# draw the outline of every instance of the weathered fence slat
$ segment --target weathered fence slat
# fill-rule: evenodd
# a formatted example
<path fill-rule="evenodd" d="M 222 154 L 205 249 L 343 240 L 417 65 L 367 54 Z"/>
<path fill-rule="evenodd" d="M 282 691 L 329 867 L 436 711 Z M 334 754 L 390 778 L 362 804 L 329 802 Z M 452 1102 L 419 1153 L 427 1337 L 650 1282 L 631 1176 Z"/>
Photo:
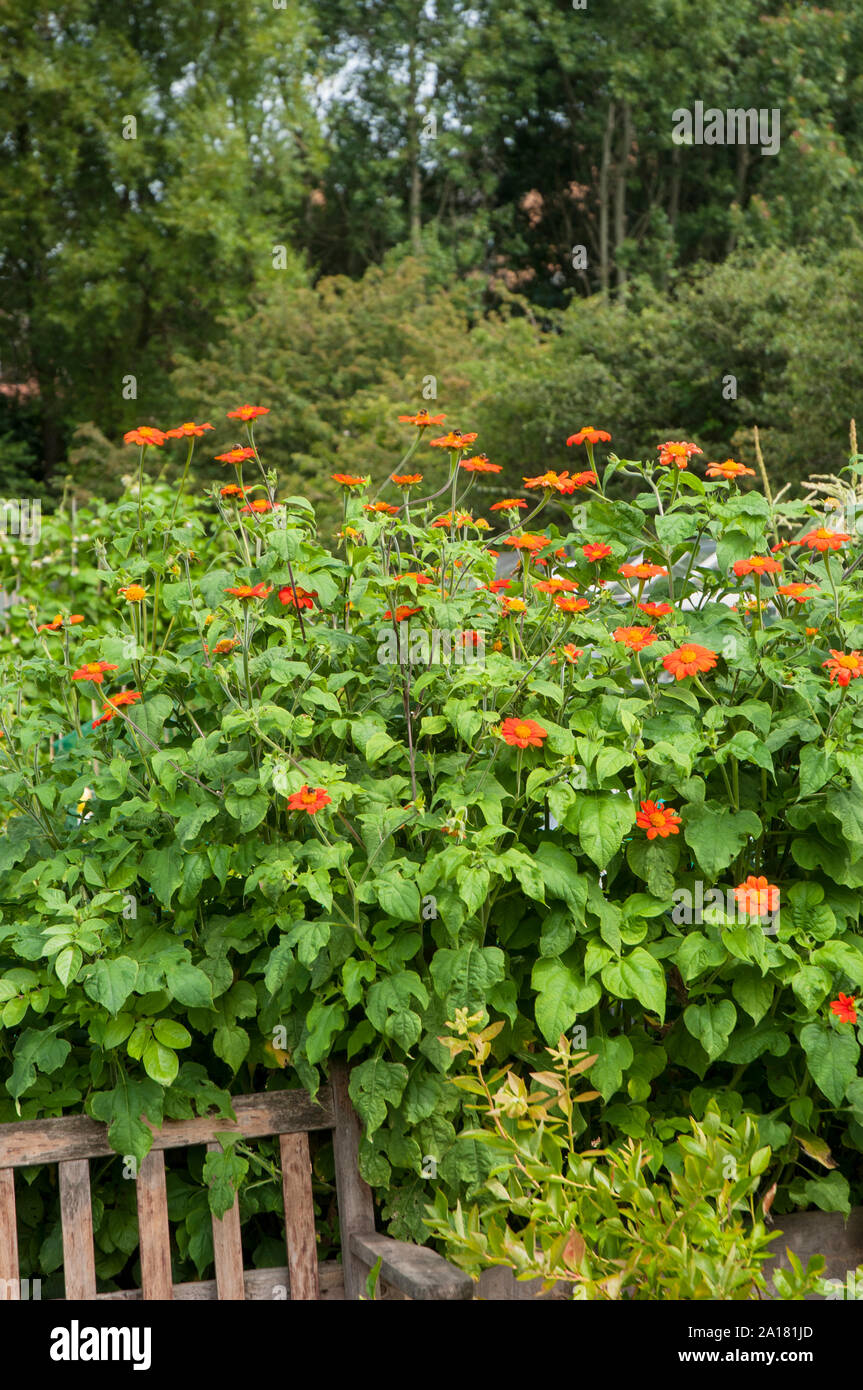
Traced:
<path fill-rule="evenodd" d="M 221 1219 L 212 1214 L 213 1245 L 218 1299 L 222 1301 L 243 1301 L 245 1297 L 242 1242 L 238 1199 L 236 1194 L 232 1205 Z M 209 1152 L 221 1152 L 220 1145 L 214 1141 L 207 1146 Z"/>
<path fill-rule="evenodd" d="M 144 1299 L 172 1300 L 172 1288 L 170 1242 L 165 1177 L 165 1163 L 163 1151 L 150 1150 L 139 1168 L 136 1186 L 137 1195 L 142 1289 Z"/>
<path fill-rule="evenodd" d="M 276 1133 L 304 1132 L 332 1128 L 335 1122 L 329 1086 L 320 1090 L 317 1101 L 312 1101 L 304 1091 L 285 1091 L 233 1099 L 236 1121 L 207 1117 L 165 1122 L 161 1129 L 153 1129 L 153 1150 L 165 1150 L 209 1143 L 215 1130 L 241 1133 L 247 1138 L 262 1137 Z M 71 1160 L 110 1157 L 114 1152 L 107 1140 L 107 1126 L 84 1115 L 41 1121 L 24 1121 L 0 1126 L 0 1169 Z"/>
<path fill-rule="evenodd" d="M 364 1288 L 367 1271 L 352 1247 L 352 1235 L 375 1234 L 374 1207 L 371 1190 L 359 1174 L 358 1161 L 360 1131 L 358 1118 L 349 1098 L 349 1076 L 346 1066 L 334 1062 L 331 1066 L 331 1081 L 335 1122 L 333 1137 L 335 1171 L 343 1261 L 345 1270 L 345 1291 L 347 1300 L 357 1300 Z"/>
<path fill-rule="evenodd" d="M 308 1138 L 305 1134 L 280 1135 L 280 1145 L 287 1248 L 292 1300 L 314 1301 L 319 1300 L 318 1270 L 311 1174 L 311 1165 Z"/>
<path fill-rule="evenodd" d="M 58 1164 L 66 1298 L 71 1300 L 90 1299 L 96 1296 L 96 1282 L 89 1160 L 62 1161 Z"/>
<path fill-rule="evenodd" d="M 0 1170 L 0 1280 L 4 1281 L 3 1287 L 11 1289 L 13 1299 L 20 1299 L 19 1272 L 14 1175 L 11 1170 Z"/>

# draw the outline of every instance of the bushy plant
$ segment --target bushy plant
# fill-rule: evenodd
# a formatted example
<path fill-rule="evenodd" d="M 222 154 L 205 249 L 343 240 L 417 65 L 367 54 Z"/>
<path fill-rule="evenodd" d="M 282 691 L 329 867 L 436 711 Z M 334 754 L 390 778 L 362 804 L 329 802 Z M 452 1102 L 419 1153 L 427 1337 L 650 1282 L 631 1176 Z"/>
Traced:
<path fill-rule="evenodd" d="M 358 475 L 335 475 L 343 519 L 338 535 L 319 534 L 307 499 L 282 494 L 255 438 L 270 422 L 265 408 L 241 407 L 218 445 L 208 423 L 177 429 L 179 485 L 147 484 L 148 460 L 175 443 L 161 432 L 129 431 L 141 457 L 122 501 L 44 517 L 39 547 L 4 539 L 2 583 L 19 600 L 6 611 L 0 686 L 0 805 L 6 828 L 0 851 L 0 1054 L 5 1090 L 0 1121 L 83 1110 L 107 1122 L 117 1153 L 140 1159 L 150 1143 L 149 1122 L 215 1106 L 227 1114 L 230 1093 L 297 1083 L 315 1091 L 333 1053 L 354 1063 L 351 1092 L 365 1128 L 359 1161 L 395 1234 L 423 1239 L 430 1180 L 467 1196 L 488 1176 L 489 1154 L 466 1130 L 441 1033 L 456 1008 L 484 1009 L 503 1026 L 493 1042 L 496 1061 L 525 1060 L 576 1026 L 593 1055 L 592 1083 L 603 1099 L 603 1139 L 656 1135 L 669 1146 L 714 1100 L 727 1124 L 744 1108 L 756 1113 L 780 1212 L 795 1204 L 845 1210 L 860 1191 L 863 1103 L 854 994 L 863 984 L 858 892 L 863 883 L 863 727 L 858 696 L 863 625 L 853 534 L 801 502 L 781 515 L 764 494 L 738 491 L 742 464 L 712 462 L 701 477 L 696 446 L 669 441 L 655 461 L 598 460 L 601 430 L 571 436 L 572 472 L 539 474 L 479 517 L 470 513 L 470 488 L 493 484 L 497 467 L 441 419 L 407 415 L 405 452 L 383 499 Z M 114 1274 L 135 1221 L 127 1185 L 118 1182 L 99 1222 L 100 1275 Z M 221 1179 L 242 1182 L 243 1214 L 278 1208 L 273 1175 L 249 1183 L 243 1155 L 225 1153 Z M 208 1259 L 205 1185 L 193 1210 L 185 1187 L 175 1207 L 188 1254 L 201 1270 Z M 190 499 L 196 444 L 224 461 L 226 483 Z M 419 476 L 440 458 L 446 487 L 425 490 Z M 38 1265 L 41 1217 L 32 1216 L 27 1257 Z M 636 494 L 631 504 L 606 496 L 616 478 Z M 327 1158 L 318 1164 L 325 1224 Z"/>
<path fill-rule="evenodd" d="M 775 1188 L 758 1200 L 758 1187 L 771 1159 L 770 1147 L 759 1147 L 756 1121 L 746 1114 L 724 1124 L 715 1100 L 709 1101 L 704 1118 L 667 1149 L 653 1137 L 600 1150 L 598 1136 L 589 1148 L 575 1149 L 574 1108 L 597 1098 L 598 1092 L 575 1092 L 577 1081 L 598 1059 L 575 1051 L 566 1035 L 547 1051 L 548 1069 L 531 1071 L 531 1084 L 507 1067 L 487 1076 L 483 1068 L 501 1024 L 484 1027 L 484 1013 L 471 1017 L 458 1010 L 447 1043 L 453 1057 L 466 1052 L 473 1074 L 453 1076 L 453 1085 L 481 1099 L 473 1105 L 484 1123 L 472 1135 L 492 1152 L 494 1166 L 478 1201 L 467 1212 L 440 1191 L 427 1223 L 451 1258 L 474 1276 L 496 1266 L 511 1268 L 519 1279 L 543 1279 L 543 1291 L 565 1288 L 575 1300 L 744 1300 L 770 1296 L 764 1265 L 780 1232 L 769 1232 L 765 1222 Z M 791 1250 L 788 1268 L 773 1271 L 774 1290 L 780 1299 L 799 1299 L 820 1291 L 824 1257 L 812 1256 L 805 1271 Z"/>

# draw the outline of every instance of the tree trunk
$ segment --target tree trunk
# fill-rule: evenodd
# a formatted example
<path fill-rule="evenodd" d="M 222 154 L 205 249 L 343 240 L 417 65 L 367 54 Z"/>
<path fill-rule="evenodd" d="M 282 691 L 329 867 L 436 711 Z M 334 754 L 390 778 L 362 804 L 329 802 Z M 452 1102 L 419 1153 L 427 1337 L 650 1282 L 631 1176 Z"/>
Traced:
<path fill-rule="evenodd" d="M 416 65 L 416 48 L 415 41 L 412 37 L 409 47 L 409 107 L 407 120 L 409 173 L 410 177 L 409 207 L 410 240 L 413 254 L 418 257 L 422 254 L 421 200 L 421 174 L 419 160 L 418 114 L 416 107 L 418 92 Z"/>
<path fill-rule="evenodd" d="M 623 124 L 620 154 L 615 171 L 614 211 L 616 276 L 618 289 L 625 285 L 627 277 L 626 269 L 619 259 L 619 254 L 626 236 L 626 185 L 629 155 L 632 142 L 632 127 L 631 110 L 628 102 L 623 101 Z"/>
<path fill-rule="evenodd" d="M 615 103 L 609 102 L 605 131 L 603 136 L 602 155 L 599 182 L 599 222 L 600 282 L 603 295 L 607 295 L 610 284 L 609 229 L 609 180 L 612 157 L 612 141 L 615 123 Z"/>

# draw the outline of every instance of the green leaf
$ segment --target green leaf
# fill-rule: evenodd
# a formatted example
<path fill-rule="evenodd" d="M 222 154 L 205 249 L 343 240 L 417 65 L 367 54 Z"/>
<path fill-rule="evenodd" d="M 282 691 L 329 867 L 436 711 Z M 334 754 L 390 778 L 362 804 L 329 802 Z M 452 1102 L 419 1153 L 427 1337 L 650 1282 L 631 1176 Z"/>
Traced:
<path fill-rule="evenodd" d="M 599 1000 L 601 992 L 598 980 L 585 981 L 582 975 L 559 959 L 545 958 L 537 961 L 533 967 L 531 983 L 537 994 L 535 1009 L 536 1020 L 544 1039 L 555 1046 L 561 1035 L 569 1030 L 579 1014 L 587 1013 Z"/>
<path fill-rule="evenodd" d="M 235 1024 L 225 1025 L 216 1029 L 213 1038 L 213 1049 L 216 1055 L 226 1062 L 235 1074 L 250 1049 L 250 1041 L 248 1033 L 243 1029 Z"/>
<path fill-rule="evenodd" d="M 172 712 L 173 704 L 170 698 L 162 694 L 157 694 L 146 699 L 133 710 L 129 716 L 136 726 L 156 744 L 160 742 L 164 724 Z"/>
<path fill-rule="evenodd" d="M 684 1023 L 690 1034 L 698 1040 L 712 1061 L 725 1051 L 730 1036 L 736 1023 L 737 1013 L 734 1005 L 730 1000 L 725 999 L 717 1001 L 710 1000 L 702 1004 L 691 1004 L 684 1011 Z"/>
<path fill-rule="evenodd" d="M 121 956 L 111 960 L 100 960 L 93 965 L 84 983 L 84 989 L 90 998 L 101 1004 L 112 1014 L 117 1014 L 134 988 L 138 973 L 138 963 L 128 957 Z"/>
<path fill-rule="evenodd" d="M 471 1012 L 483 1007 L 488 990 L 505 977 L 505 959 L 503 951 L 496 947 L 481 947 L 474 942 L 459 949 L 440 948 L 432 959 L 430 969 L 436 993 L 452 1007 L 466 1007 Z"/>
<path fill-rule="evenodd" d="M 688 933 L 673 957 L 684 981 L 687 985 L 701 974 L 714 968 L 722 963 L 726 957 L 726 951 L 722 943 L 696 930 Z"/>
<path fill-rule="evenodd" d="M 841 789 L 829 790 L 826 797 L 826 810 L 840 823 L 844 837 L 855 844 L 863 844 L 863 799 L 857 791 Z M 857 849 L 853 852 L 859 855 L 861 851 Z"/>
<path fill-rule="evenodd" d="M 130 1080 L 122 1071 L 114 1090 L 94 1094 L 89 1105 L 94 1118 L 107 1124 L 109 1141 L 117 1154 L 133 1156 L 141 1164 L 152 1145 L 152 1131 L 143 1119 L 144 1114 L 156 1127 L 162 1123 L 162 1088 L 149 1080 Z"/>
<path fill-rule="evenodd" d="M 831 756 L 822 748 L 814 744 L 807 744 L 802 747 L 800 755 L 800 773 L 799 792 L 801 799 L 805 799 L 819 790 L 835 771 L 835 765 Z"/>
<path fill-rule="evenodd" d="M 566 828 L 577 834 L 583 850 L 599 869 L 605 869 L 620 847 L 623 840 L 635 821 L 635 808 L 629 798 L 622 794 L 599 792 L 584 792 L 566 814 Z"/>
<path fill-rule="evenodd" d="M 632 1045 L 626 1036 L 608 1037 L 601 1036 L 588 1039 L 588 1050 L 598 1055 L 590 1070 L 590 1079 L 592 1086 L 600 1092 L 606 1102 L 621 1087 L 624 1073 L 632 1064 L 634 1056 Z"/>
<path fill-rule="evenodd" d="M 766 1013 L 772 1002 L 774 993 L 774 985 L 770 979 L 762 976 L 760 971 L 750 968 L 746 968 L 737 973 L 732 981 L 732 993 L 739 1004 L 753 1019 L 755 1024 L 759 1023 Z"/>
<path fill-rule="evenodd" d="M 552 896 L 566 902 L 575 916 L 582 917 L 586 902 L 588 887 L 586 878 L 580 874 L 578 860 L 562 848 L 547 841 L 542 841 L 535 852 L 534 861 L 542 877 L 546 891 Z"/>
<path fill-rule="evenodd" d="M 191 1035 L 187 1029 L 177 1021 L 172 1019 L 159 1019 L 154 1024 L 153 1033 L 158 1042 L 169 1048 L 176 1049 L 189 1046 L 192 1040 Z"/>
<path fill-rule="evenodd" d="M 627 849 L 627 862 L 634 873 L 646 882 L 651 895 L 667 902 L 671 899 L 676 883 L 674 875 L 678 865 L 680 854 L 679 837 L 658 838 L 652 841 L 639 837 L 632 840 Z"/>
<path fill-rule="evenodd" d="M 832 1026 L 814 1022 L 804 1026 L 800 1033 L 800 1040 L 807 1057 L 808 1070 L 821 1091 L 833 1105 L 838 1107 L 842 1102 L 847 1088 L 856 1077 L 860 1049 L 856 1038 L 850 1028 L 842 1032 Z"/>
<path fill-rule="evenodd" d="M 762 824 L 756 813 L 746 810 L 735 812 L 715 802 L 707 802 L 699 804 L 687 804 L 681 813 L 686 841 L 693 850 L 701 867 L 709 879 L 714 880 L 737 856 L 749 837 L 755 838 L 761 834 Z"/>
<path fill-rule="evenodd" d="M 803 1186 L 803 1190 L 810 1203 L 825 1212 L 841 1212 L 847 1217 L 851 1211 L 849 1182 L 840 1172 L 834 1171 L 825 1176 L 807 1181 Z"/>
<path fill-rule="evenodd" d="M 166 986 L 173 999 L 188 1008 L 210 1008 L 213 1004 L 212 983 L 204 971 L 188 962 L 184 962 L 173 966 L 166 972 Z"/>
<path fill-rule="evenodd" d="M 55 962 L 55 971 L 61 983 L 65 986 L 76 979 L 83 961 L 82 951 L 76 946 L 72 945 L 59 952 Z"/>
<path fill-rule="evenodd" d="M 611 993 L 620 998 L 635 998 L 647 1009 L 664 1019 L 666 999 L 666 982 L 664 972 L 659 962 L 643 947 L 636 947 L 630 954 L 619 962 L 615 961 L 606 964 L 601 971 L 602 982 Z"/>
<path fill-rule="evenodd" d="M 163 907 L 170 908 L 172 896 L 182 882 L 184 854 L 179 845 L 173 844 L 147 851 L 141 859 L 141 876 L 150 886 Z"/>
<path fill-rule="evenodd" d="M 175 1052 L 151 1038 L 144 1050 L 142 1059 L 145 1071 L 150 1078 L 164 1086 L 170 1086 L 176 1077 L 179 1070 L 179 1063 Z"/>
<path fill-rule="evenodd" d="M 399 1063 L 389 1062 L 381 1058 L 373 1058 L 353 1068 L 350 1075 L 349 1090 L 351 1099 L 365 1126 L 367 1137 L 371 1136 L 386 1121 L 388 1104 L 397 1106 L 401 1100 L 408 1078 L 407 1068 Z"/>
<path fill-rule="evenodd" d="M 226 810 L 234 819 L 238 821 L 242 832 L 247 832 L 259 825 L 264 820 L 269 808 L 269 799 L 263 791 L 258 790 L 251 795 L 238 796 L 230 790 L 226 792 L 224 803 Z"/>
<path fill-rule="evenodd" d="M 418 922 L 420 918 L 420 898 L 416 883 L 404 878 L 401 874 L 395 873 L 377 879 L 374 883 L 374 888 L 381 906 L 386 913 L 400 921 Z"/>
<path fill-rule="evenodd" d="M 27 1029 L 19 1035 L 14 1048 L 14 1064 L 12 1072 L 6 1083 L 6 1087 L 11 1096 L 16 1100 L 34 1084 L 38 1072 L 48 1075 L 58 1071 L 64 1064 L 71 1050 L 71 1044 L 65 1039 L 55 1036 L 61 1025 L 56 1024 L 44 1030 Z"/>

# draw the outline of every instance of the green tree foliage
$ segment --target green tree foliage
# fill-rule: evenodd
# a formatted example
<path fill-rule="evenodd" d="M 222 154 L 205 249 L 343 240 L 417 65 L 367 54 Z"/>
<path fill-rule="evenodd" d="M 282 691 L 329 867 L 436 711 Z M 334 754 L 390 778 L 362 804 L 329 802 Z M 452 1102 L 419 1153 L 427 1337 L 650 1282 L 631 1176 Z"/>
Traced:
<path fill-rule="evenodd" d="M 174 349 L 211 341 L 217 314 L 240 302 L 252 284 L 271 271 L 274 242 L 288 245 L 287 263 L 296 265 L 295 234 L 304 170 L 319 157 L 302 88 L 307 21 L 293 5 L 283 12 L 230 0 L 164 5 L 145 0 L 132 6 L 107 7 L 92 0 L 67 0 L 36 16 L 31 5 L 15 0 L 0 15 L 0 287 L 0 360 L 6 380 L 35 384 L 40 405 L 41 445 L 46 477 L 62 457 L 70 425 L 97 416 L 111 430 L 166 406 L 166 366 Z M 137 404 L 130 403 L 129 376 L 136 378 Z"/>

